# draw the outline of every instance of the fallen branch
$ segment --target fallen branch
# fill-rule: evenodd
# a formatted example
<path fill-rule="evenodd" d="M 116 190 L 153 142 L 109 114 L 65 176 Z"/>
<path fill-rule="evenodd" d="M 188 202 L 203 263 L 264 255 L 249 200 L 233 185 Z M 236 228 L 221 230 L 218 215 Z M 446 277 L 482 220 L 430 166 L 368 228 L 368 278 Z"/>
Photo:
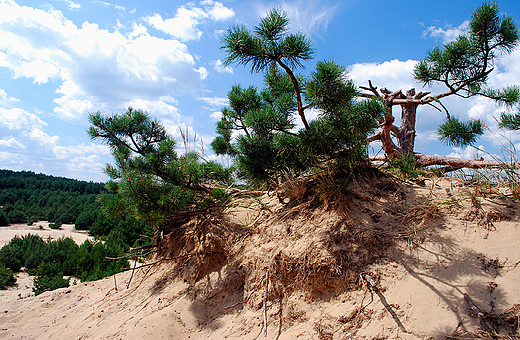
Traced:
<path fill-rule="evenodd" d="M 265 285 L 265 290 L 263 304 L 263 312 L 264 330 L 264 337 L 267 337 L 267 306 L 268 292 L 269 272 L 269 271 L 266 272 Z"/>
<path fill-rule="evenodd" d="M 130 268 L 123 268 L 120 270 L 124 271 L 134 269 L 139 269 L 161 263 L 162 262 L 169 261 L 173 260 L 190 256 L 192 254 L 186 254 L 188 255 L 184 255 L 171 258 L 166 258 L 150 263 L 144 264 L 138 267 Z"/>
<path fill-rule="evenodd" d="M 435 155 L 427 155 L 419 153 L 415 153 L 416 162 L 418 167 L 424 167 L 434 165 L 439 165 L 448 166 L 454 168 L 470 168 L 475 169 L 492 168 L 496 168 L 500 169 L 503 168 L 512 167 L 516 169 L 520 169 L 520 162 L 496 161 L 472 160 L 463 159 L 459 158 Z"/>
<path fill-rule="evenodd" d="M 245 300 L 241 301 L 229 306 L 225 307 L 222 308 L 225 309 L 229 309 L 234 307 L 240 304 L 244 304 L 247 303 L 247 302 L 254 292 L 255 291 L 252 291 Z"/>
<path fill-rule="evenodd" d="M 507 168 L 520 169 L 520 161 L 500 161 L 502 160 L 495 161 L 475 160 L 471 160 L 445 156 L 435 155 L 427 155 L 419 153 L 415 153 L 414 155 L 416 159 L 416 166 L 419 168 L 436 165 L 439 166 L 445 166 L 440 170 L 444 173 L 457 170 L 462 168 L 481 169 L 502 169 Z M 370 157 L 370 161 L 375 162 L 385 162 L 389 159 L 384 155 L 380 155 L 378 156 Z"/>

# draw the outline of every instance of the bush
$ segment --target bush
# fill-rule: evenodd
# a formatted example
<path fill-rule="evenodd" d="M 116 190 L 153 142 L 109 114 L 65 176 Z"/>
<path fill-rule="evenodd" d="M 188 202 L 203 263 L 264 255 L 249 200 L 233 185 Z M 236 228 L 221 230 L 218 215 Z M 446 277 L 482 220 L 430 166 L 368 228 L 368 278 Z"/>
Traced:
<path fill-rule="evenodd" d="M 55 229 L 59 229 L 61 228 L 61 224 L 55 223 L 49 223 L 49 228 L 53 229 L 57 230 Z"/>
<path fill-rule="evenodd" d="M 15 284 L 16 280 L 15 278 L 12 270 L 5 267 L 3 263 L 0 263 L 0 289 L 4 289 L 7 286 L 11 286 Z"/>
<path fill-rule="evenodd" d="M 68 287 L 69 285 L 69 281 L 65 279 L 60 274 L 52 276 L 37 276 L 34 280 L 34 285 L 33 292 L 37 295 L 44 293 L 45 291 L 49 291 L 61 288 Z"/>

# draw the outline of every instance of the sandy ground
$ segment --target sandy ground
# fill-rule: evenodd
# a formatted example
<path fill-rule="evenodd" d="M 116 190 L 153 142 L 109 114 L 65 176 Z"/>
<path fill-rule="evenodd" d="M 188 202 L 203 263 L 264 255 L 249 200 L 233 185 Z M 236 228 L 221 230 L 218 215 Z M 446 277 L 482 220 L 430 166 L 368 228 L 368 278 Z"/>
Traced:
<path fill-rule="evenodd" d="M 94 238 L 88 236 L 86 231 L 75 230 L 74 225 L 70 224 L 63 224 L 60 229 L 52 229 L 48 227 L 49 223 L 45 221 L 39 221 L 30 226 L 23 224 L 14 224 L 7 226 L 0 227 L 0 248 L 9 242 L 15 236 L 21 236 L 29 234 L 38 235 L 45 240 L 49 239 L 55 240 L 61 237 L 71 237 L 77 244 L 81 245 L 85 240 Z"/>
<path fill-rule="evenodd" d="M 520 228 L 517 203 L 509 204 L 502 212 L 503 217 L 483 226 L 468 220 L 466 212 L 458 208 L 444 209 L 427 228 L 418 223 L 417 234 L 413 241 L 402 242 L 388 249 L 388 259 L 367 267 L 367 272 L 376 282 L 377 289 L 371 289 L 368 281 L 359 289 L 318 300 L 307 299 L 303 294 L 292 294 L 283 301 L 284 311 L 280 318 L 280 301 L 268 301 L 266 314 L 268 322 L 267 337 L 264 338 L 262 305 L 246 305 L 239 302 L 246 297 L 236 297 L 235 305 L 227 301 L 215 312 L 206 298 L 194 296 L 187 283 L 173 278 L 168 264 L 143 268 L 136 271 L 128 288 L 130 272 L 121 273 L 99 281 L 79 284 L 33 297 L 3 301 L 0 310 L 0 339 L 290 339 L 443 339 L 457 331 L 460 336 L 478 331 L 479 319 L 471 316 L 463 294 L 468 295 L 482 311 L 500 313 L 520 302 L 519 278 L 520 273 Z M 204 282 L 207 292 L 206 297 L 219 293 L 216 289 L 221 278 L 220 271 L 211 273 Z M 439 186 L 423 192 L 424 197 L 450 199 L 450 195 L 446 196 L 446 186 Z"/>

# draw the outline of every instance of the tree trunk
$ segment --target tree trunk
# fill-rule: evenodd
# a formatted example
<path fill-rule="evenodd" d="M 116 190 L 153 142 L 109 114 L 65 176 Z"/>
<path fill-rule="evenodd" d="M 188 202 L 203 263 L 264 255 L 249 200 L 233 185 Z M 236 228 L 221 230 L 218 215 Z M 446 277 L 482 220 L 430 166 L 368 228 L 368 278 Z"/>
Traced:
<path fill-rule="evenodd" d="M 472 160 L 443 156 L 435 155 L 427 155 L 419 153 L 415 153 L 415 157 L 417 162 L 417 167 L 424 167 L 434 165 L 442 165 L 450 167 L 455 169 L 460 168 L 470 168 L 474 169 L 493 168 L 497 169 L 506 168 L 520 169 L 520 162 L 496 161 Z"/>
<path fill-rule="evenodd" d="M 409 103 L 405 104 L 401 104 L 402 111 L 401 114 L 401 123 L 400 127 L 399 132 L 397 136 L 398 145 L 404 154 L 407 153 L 412 154 L 414 151 L 415 131 L 416 117 L 417 109 L 418 105 L 414 103 Z M 399 99 L 414 99 L 415 95 L 415 89 L 412 89 L 406 92 L 406 96 L 403 96 Z"/>

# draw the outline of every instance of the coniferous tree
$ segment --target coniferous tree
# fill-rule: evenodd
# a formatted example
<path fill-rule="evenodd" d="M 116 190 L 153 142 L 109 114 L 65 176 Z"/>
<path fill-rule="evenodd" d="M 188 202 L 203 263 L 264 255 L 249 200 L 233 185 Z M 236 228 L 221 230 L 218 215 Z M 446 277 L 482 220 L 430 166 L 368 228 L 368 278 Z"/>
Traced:
<path fill-rule="evenodd" d="M 222 118 L 217 125 L 218 136 L 211 145 L 217 154 L 226 154 L 235 158 L 238 170 L 245 178 L 264 181 L 271 175 L 284 170 L 301 171 L 320 164 L 348 167 L 367 161 L 367 137 L 377 126 L 377 120 L 383 116 L 386 109 L 381 100 L 357 101 L 358 92 L 354 84 L 347 77 L 347 71 L 344 66 L 333 61 L 320 61 L 309 77 L 295 74 L 295 70 L 303 67 L 302 61 L 311 59 L 314 52 L 310 40 L 300 33 L 295 34 L 289 33 L 287 13 L 273 8 L 251 33 L 243 26 L 232 26 L 222 38 L 223 48 L 227 53 L 226 64 L 236 63 L 251 67 L 252 72 L 263 72 L 265 88 L 259 92 L 254 86 L 243 88 L 239 85 L 234 86 L 228 94 L 230 106 L 222 110 Z M 320 112 L 315 120 L 308 122 L 305 111 L 316 109 Z M 303 128 L 298 130 L 295 126 L 299 115 Z M 231 130 L 240 131 L 239 136 L 233 141 Z"/>
<path fill-rule="evenodd" d="M 496 58 L 512 53 L 519 41 L 518 30 L 512 17 L 508 16 L 499 17 L 499 5 L 494 2 L 486 2 L 473 11 L 467 32 L 459 36 L 453 41 L 428 51 L 426 57 L 414 67 L 414 78 L 424 85 L 443 84 L 448 88 L 446 92 L 434 95 L 429 92 L 416 93 L 414 88 L 404 93 L 400 90 L 392 92 L 385 88 L 378 90 L 369 80 L 369 87 L 360 87 L 368 92 L 361 95 L 368 98 L 381 98 L 390 107 L 388 116 L 391 116 L 391 106 L 400 105 L 402 110 L 400 127 L 392 126 L 393 119 L 369 140 L 382 140 L 388 158 L 400 157 L 414 152 L 416 115 L 418 107 L 422 105 L 438 106 L 439 111 L 445 110 L 446 122 L 438 128 L 440 139 L 449 145 L 458 146 L 472 145 L 483 132 L 480 121 L 462 122 L 451 116 L 448 110 L 442 103 L 442 99 L 454 95 L 465 98 L 476 96 L 488 98 L 500 104 L 512 105 L 520 101 L 520 89 L 515 86 L 508 86 L 502 89 L 493 89 L 488 86 L 489 75 L 494 71 Z M 503 121 L 504 126 L 508 126 L 510 116 L 504 116 Z M 391 142 L 391 133 L 397 137 L 397 146 Z M 425 157 L 424 161 L 418 158 L 423 165 L 432 160 Z M 439 159 L 440 164 L 445 164 L 446 160 Z"/>
<path fill-rule="evenodd" d="M 88 132 L 92 139 L 100 139 L 109 146 L 114 157 L 115 165 L 107 165 L 105 171 L 111 179 L 107 184 L 108 190 L 116 195 L 103 195 L 101 202 L 109 211 L 122 214 L 128 214 L 156 228 L 174 227 L 178 221 L 192 214 L 200 213 L 201 209 L 211 206 L 212 199 L 208 193 L 208 188 L 203 185 L 227 176 L 223 167 L 213 162 L 205 162 L 196 153 L 188 153 L 179 156 L 175 149 L 176 142 L 169 136 L 163 126 L 146 112 L 129 108 L 127 112 L 105 117 L 98 112 L 89 116 L 91 126 Z"/>

